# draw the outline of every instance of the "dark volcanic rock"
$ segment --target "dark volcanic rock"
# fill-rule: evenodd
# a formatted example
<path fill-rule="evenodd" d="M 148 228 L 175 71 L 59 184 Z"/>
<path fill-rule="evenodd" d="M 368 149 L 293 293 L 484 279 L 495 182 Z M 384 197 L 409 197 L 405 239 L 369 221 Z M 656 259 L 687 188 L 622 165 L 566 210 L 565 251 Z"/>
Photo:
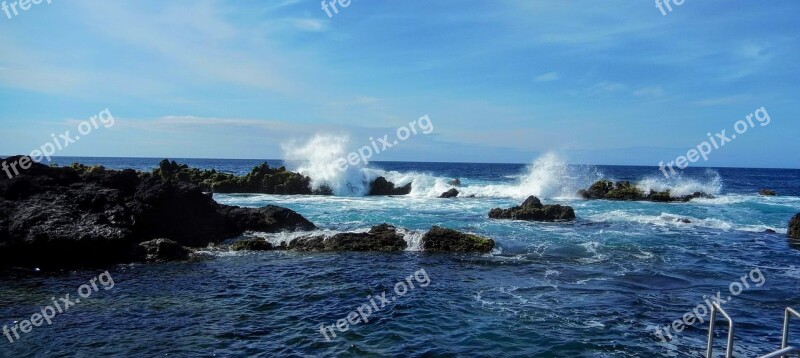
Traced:
<path fill-rule="evenodd" d="M 764 196 L 776 196 L 776 192 L 774 190 L 766 189 L 762 189 L 759 191 L 759 195 Z"/>
<path fill-rule="evenodd" d="M 141 259 L 138 244 L 153 239 L 169 239 L 182 246 L 201 247 L 239 235 L 247 230 L 258 231 L 300 230 L 314 228 L 312 224 L 291 210 L 275 207 L 256 209 L 246 209 L 220 205 L 197 186 L 188 182 L 165 180 L 161 177 L 129 170 L 115 171 L 77 165 L 72 167 L 50 167 L 34 163 L 29 169 L 10 179 L 5 175 L 0 175 L 0 266 L 11 266 L 51 268 L 84 267 L 130 262 Z M 0 164 L 19 161 L 21 156 L 4 159 Z"/>
<path fill-rule="evenodd" d="M 496 219 L 506 219 L 536 221 L 569 221 L 575 219 L 575 214 L 573 208 L 569 206 L 553 205 L 543 205 L 537 197 L 533 196 L 529 196 L 521 205 L 506 209 L 494 208 L 489 213 L 489 218 Z"/>
<path fill-rule="evenodd" d="M 289 250 L 308 251 L 376 251 L 385 252 L 402 251 L 408 246 L 402 235 L 398 233 L 395 227 L 387 224 L 382 224 L 372 227 L 368 233 L 343 233 L 337 234 L 327 239 L 322 236 L 304 237 L 293 240 L 288 246 Z"/>
<path fill-rule="evenodd" d="M 232 219 L 236 224 L 239 231 L 256 231 L 272 233 L 283 231 L 308 231 L 316 229 L 316 226 L 301 215 L 287 208 L 271 205 L 262 208 L 252 209 L 220 205 L 220 211 Z"/>
<path fill-rule="evenodd" d="M 494 240 L 475 235 L 463 233 L 455 230 L 434 226 L 422 237 L 421 246 L 424 251 L 431 252 L 467 252 L 486 253 L 491 251 L 494 246 Z"/>
<path fill-rule="evenodd" d="M 325 237 L 323 236 L 309 236 L 305 237 L 301 237 L 293 240 L 288 243 L 285 248 L 289 250 L 304 251 L 325 251 L 325 247 L 324 243 Z"/>
<path fill-rule="evenodd" d="M 792 238 L 796 239 L 800 239 L 800 213 L 798 213 L 791 219 L 789 223 L 787 235 Z"/>
<path fill-rule="evenodd" d="M 461 181 L 457 178 L 454 179 L 448 182 L 449 185 L 458 186 L 462 185 L 461 184 Z"/>
<path fill-rule="evenodd" d="M 231 251 L 268 251 L 273 249 L 273 245 L 265 240 L 256 238 L 254 239 L 245 239 L 234 242 L 230 246 Z"/>
<path fill-rule="evenodd" d="M 139 253 L 137 254 L 142 261 L 155 262 L 181 261 L 189 259 L 190 251 L 176 242 L 168 239 L 157 239 L 141 243 L 140 242 L 138 249 Z"/>
<path fill-rule="evenodd" d="M 264 163 L 254 168 L 249 174 L 242 176 L 219 172 L 213 169 L 209 170 L 201 170 L 164 159 L 159 163 L 159 167 L 153 171 L 154 175 L 170 181 L 187 182 L 200 186 L 204 191 L 220 193 L 256 193 L 294 195 L 301 194 L 310 194 L 331 195 L 332 191 L 328 188 L 322 188 L 316 191 L 311 189 L 310 178 L 299 173 L 288 171 L 285 167 L 275 168 L 270 168 L 268 164 Z"/>
<path fill-rule="evenodd" d="M 458 196 L 459 195 L 459 191 L 453 188 L 445 192 L 440 195 L 440 198 L 453 198 Z"/>
<path fill-rule="evenodd" d="M 368 195 L 406 195 L 410 193 L 411 189 L 411 182 L 401 187 L 395 187 L 395 184 L 386 180 L 386 178 L 381 176 L 375 179 L 370 185 Z"/>
<path fill-rule="evenodd" d="M 772 234 L 776 233 L 776 231 L 772 229 L 767 229 L 763 232 L 765 233 L 769 233 Z"/>
<path fill-rule="evenodd" d="M 671 196 L 670 191 L 662 191 L 658 192 L 652 190 L 646 194 L 634 184 L 627 181 L 621 181 L 616 183 L 606 180 L 600 180 L 591 185 L 589 189 L 582 189 L 578 191 L 578 195 L 585 199 L 601 199 L 621 201 L 642 201 L 665 202 L 687 202 L 696 198 L 713 198 L 712 195 L 700 192 L 696 192 L 690 195 L 678 196 L 677 197 Z"/>

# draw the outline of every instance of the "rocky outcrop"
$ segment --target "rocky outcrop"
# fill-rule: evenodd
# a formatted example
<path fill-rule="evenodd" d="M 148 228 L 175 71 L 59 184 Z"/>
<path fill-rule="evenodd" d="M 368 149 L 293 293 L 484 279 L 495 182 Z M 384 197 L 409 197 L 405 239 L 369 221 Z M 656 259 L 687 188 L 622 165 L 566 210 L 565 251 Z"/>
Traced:
<path fill-rule="evenodd" d="M 575 219 L 575 214 L 573 208 L 569 206 L 555 205 L 543 205 L 538 198 L 534 196 L 530 196 L 520 205 L 508 209 L 494 208 L 489 213 L 489 218 L 496 219 L 506 219 L 549 222 L 560 221 L 570 221 Z"/>
<path fill-rule="evenodd" d="M 308 231 L 316 229 L 315 225 L 301 215 L 287 208 L 271 205 L 260 208 L 244 208 L 220 205 L 219 211 L 231 219 L 236 226 L 237 231 L 255 231 L 271 233 L 285 231 Z"/>
<path fill-rule="evenodd" d="M 788 228 L 787 234 L 790 238 L 799 239 L 800 239 L 800 213 L 798 213 L 790 220 Z"/>
<path fill-rule="evenodd" d="M 319 236 L 301 237 L 290 242 L 287 247 L 289 250 L 306 251 L 377 251 L 382 252 L 403 251 L 408 246 L 402 235 L 398 233 L 396 227 L 386 224 L 382 224 L 372 227 L 368 233 L 341 233 L 327 238 L 323 236 Z"/>
<path fill-rule="evenodd" d="M 331 195 L 332 191 L 328 187 L 317 190 L 312 190 L 310 183 L 312 179 L 301 174 L 289 171 L 285 167 L 271 168 L 266 162 L 254 168 L 249 174 L 242 176 L 219 172 L 213 169 L 209 170 L 201 170 L 164 159 L 159 163 L 159 167 L 154 170 L 153 174 L 166 180 L 192 183 L 198 185 L 205 191 L 219 193 L 255 193 L 293 195 L 303 194 L 308 195 L 314 194 L 325 195 Z"/>
<path fill-rule="evenodd" d="M 369 188 L 368 195 L 374 196 L 375 195 L 406 195 L 410 193 L 412 188 L 410 183 L 407 184 L 401 187 L 395 187 L 394 183 L 390 182 L 383 176 L 377 178 L 371 183 Z"/>
<path fill-rule="evenodd" d="M 448 182 L 449 185 L 456 186 L 460 186 L 461 184 L 461 183 L 460 179 L 456 178 Z"/>
<path fill-rule="evenodd" d="M 690 195 L 676 196 L 672 196 L 669 191 L 655 191 L 651 190 L 649 193 L 645 193 L 634 184 L 627 181 L 613 182 L 606 180 L 600 180 L 591 185 L 589 189 L 582 189 L 578 191 L 578 195 L 585 199 L 600 199 L 622 201 L 642 201 L 665 202 L 687 202 L 693 199 L 700 198 L 713 198 L 712 195 L 700 192 L 696 192 Z"/>
<path fill-rule="evenodd" d="M 234 242 L 230 246 L 230 251 L 269 251 L 273 249 L 273 245 L 264 239 L 255 238 L 253 239 L 245 239 Z"/>
<path fill-rule="evenodd" d="M 458 196 L 459 195 L 459 191 L 453 188 L 445 192 L 440 195 L 440 198 L 454 198 Z"/>
<path fill-rule="evenodd" d="M 138 246 L 136 255 L 140 261 L 154 262 L 183 261 L 189 259 L 190 251 L 176 242 L 168 239 L 157 239 L 141 243 Z"/>
<path fill-rule="evenodd" d="M 421 241 L 421 246 L 424 251 L 431 252 L 461 252 L 488 253 L 493 249 L 495 244 L 493 240 L 475 235 L 463 233 L 455 230 L 434 226 L 424 235 Z"/>
<path fill-rule="evenodd" d="M 774 190 L 766 189 L 762 189 L 760 190 L 759 191 L 759 195 L 764 196 L 775 196 L 777 195 L 775 191 Z"/>
<path fill-rule="evenodd" d="M 38 267 L 43 268 L 87 267 L 137 261 L 141 259 L 140 243 L 156 239 L 167 239 L 185 247 L 201 247 L 237 236 L 248 230 L 273 232 L 284 230 L 310 230 L 315 226 L 293 211 L 277 207 L 249 209 L 220 205 L 196 185 L 185 181 L 166 180 L 159 176 L 129 170 L 115 171 L 97 167 L 51 167 L 34 163 L 31 167 L 10 179 L 5 175 L 0 175 L 0 266 Z M 4 159 L 1 164 L 17 166 L 22 157 L 13 157 Z"/>

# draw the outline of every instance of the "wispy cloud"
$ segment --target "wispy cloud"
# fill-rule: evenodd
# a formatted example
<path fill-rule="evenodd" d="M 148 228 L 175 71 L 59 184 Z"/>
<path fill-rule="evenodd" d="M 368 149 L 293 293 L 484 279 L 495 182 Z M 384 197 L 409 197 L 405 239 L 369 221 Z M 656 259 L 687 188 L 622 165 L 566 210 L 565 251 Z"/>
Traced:
<path fill-rule="evenodd" d="M 559 79 L 560 79 L 560 74 L 557 72 L 550 72 L 537 76 L 535 80 L 538 82 L 544 82 L 555 81 Z"/>
<path fill-rule="evenodd" d="M 633 95 L 639 97 L 662 97 L 665 95 L 665 91 L 659 86 L 652 86 L 650 87 L 644 87 L 633 91 Z"/>
<path fill-rule="evenodd" d="M 734 95 L 730 96 L 711 98 L 705 99 L 694 102 L 697 106 L 705 107 L 725 105 L 738 104 L 746 101 L 752 97 L 748 95 Z"/>

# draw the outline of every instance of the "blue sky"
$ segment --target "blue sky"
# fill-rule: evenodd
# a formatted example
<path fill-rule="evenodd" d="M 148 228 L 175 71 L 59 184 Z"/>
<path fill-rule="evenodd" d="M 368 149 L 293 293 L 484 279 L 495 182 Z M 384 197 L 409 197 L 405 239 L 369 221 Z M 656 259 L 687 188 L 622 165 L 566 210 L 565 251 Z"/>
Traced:
<path fill-rule="evenodd" d="M 767 2 L 687 0 L 664 17 L 652 1 L 438 1 L 422 0 L 386 1 L 355 0 L 330 19 L 316 0 L 228 1 L 56 1 L 35 5 L 10 20 L 0 11 L 0 154 L 28 153 L 50 139 L 50 134 L 75 129 L 75 123 L 108 108 L 116 119 L 114 127 L 100 129 L 62 150 L 58 155 L 229 158 L 282 158 L 281 144 L 321 133 L 348 134 L 354 149 L 427 113 L 435 125 L 434 133 L 413 137 L 373 160 L 496 162 L 530 162 L 544 152 L 555 151 L 571 163 L 653 165 L 674 159 L 706 139 L 706 132 L 733 131 L 733 124 L 764 105 L 773 121 L 767 126 L 757 126 L 709 156 L 710 160 L 694 166 L 800 167 L 800 111 L 799 26 L 800 2 L 789 0 Z"/>

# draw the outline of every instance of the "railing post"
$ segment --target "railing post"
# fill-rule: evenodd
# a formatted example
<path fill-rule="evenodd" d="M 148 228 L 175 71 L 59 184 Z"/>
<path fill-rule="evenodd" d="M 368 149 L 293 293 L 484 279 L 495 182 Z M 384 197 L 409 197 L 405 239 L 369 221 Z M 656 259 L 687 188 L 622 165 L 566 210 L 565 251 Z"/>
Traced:
<path fill-rule="evenodd" d="M 782 349 L 787 348 L 789 335 L 790 321 L 792 315 L 800 319 L 800 313 L 799 313 L 790 307 L 786 307 L 785 316 L 784 320 L 782 340 L 781 347 Z"/>
<path fill-rule="evenodd" d="M 713 349 L 714 327 L 715 329 L 716 312 L 718 311 L 725 317 L 728 322 L 728 337 L 726 347 L 725 358 L 731 358 L 733 351 L 734 328 L 734 324 L 731 318 L 716 302 L 712 302 L 711 312 L 709 324 L 709 336 L 706 357 L 708 358 L 712 358 Z"/>

